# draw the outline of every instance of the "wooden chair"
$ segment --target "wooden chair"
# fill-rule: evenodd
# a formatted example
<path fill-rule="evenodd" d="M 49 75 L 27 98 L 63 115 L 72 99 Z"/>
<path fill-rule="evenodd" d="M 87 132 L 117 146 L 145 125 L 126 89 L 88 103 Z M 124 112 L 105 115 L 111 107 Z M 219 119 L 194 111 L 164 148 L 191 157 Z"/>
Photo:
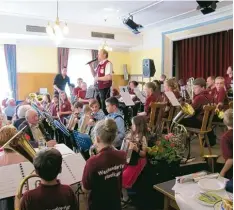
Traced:
<path fill-rule="evenodd" d="M 209 151 L 209 155 L 213 154 L 212 153 L 209 141 L 207 134 L 208 133 L 212 131 L 212 122 L 215 112 L 215 110 L 216 106 L 210 105 L 206 105 L 203 107 L 204 111 L 204 117 L 203 115 L 202 125 L 200 129 L 196 128 L 186 127 L 187 131 L 190 133 L 194 133 L 198 135 L 199 140 L 200 144 L 200 156 L 203 156 L 204 154 L 204 145 L 206 142 Z M 189 143 L 190 145 L 190 142 Z"/>
<path fill-rule="evenodd" d="M 233 101 L 229 102 L 229 108 L 232 109 L 233 109 Z"/>
<path fill-rule="evenodd" d="M 152 103 L 151 106 L 151 111 L 150 115 L 149 128 L 150 128 L 152 132 L 161 132 L 162 123 L 163 113 L 164 112 L 166 107 L 166 103 Z"/>

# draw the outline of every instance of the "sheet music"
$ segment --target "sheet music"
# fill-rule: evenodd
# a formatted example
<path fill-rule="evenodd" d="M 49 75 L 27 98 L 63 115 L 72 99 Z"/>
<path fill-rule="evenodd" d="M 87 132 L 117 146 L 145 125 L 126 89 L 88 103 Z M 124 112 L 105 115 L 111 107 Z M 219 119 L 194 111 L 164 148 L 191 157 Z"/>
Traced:
<path fill-rule="evenodd" d="M 23 162 L 23 163 L 11 165 L 0 167 L 0 199 L 15 196 L 18 188 L 23 178 L 31 174 L 34 169 L 34 167 L 32 163 L 28 162 Z M 70 185 L 78 182 L 81 181 L 84 168 L 86 163 L 81 154 L 75 154 L 71 155 L 67 155 L 63 157 L 62 169 L 62 173 L 60 174 L 59 174 L 58 178 L 62 184 L 65 184 Z M 35 189 L 35 182 L 41 180 L 38 178 L 34 178 L 29 180 L 29 189 Z M 23 167 L 23 172 L 22 170 Z"/>
<path fill-rule="evenodd" d="M 136 94 L 137 98 L 139 98 L 140 101 L 144 104 L 145 104 L 146 99 L 143 95 L 141 91 L 137 88 L 134 88 L 134 93 Z"/>
<path fill-rule="evenodd" d="M 165 94 L 169 100 L 173 107 L 174 106 L 180 106 L 180 104 L 176 97 L 175 96 L 173 92 L 165 92 Z"/>
<path fill-rule="evenodd" d="M 126 106 L 134 106 L 135 105 L 132 99 L 130 94 L 128 93 L 130 92 L 126 92 L 120 91 L 120 96 L 121 94 L 122 99 Z"/>
<path fill-rule="evenodd" d="M 86 94 L 85 98 L 88 99 L 94 98 L 95 93 L 95 89 L 94 85 L 90 85 L 92 86 L 89 86 L 86 92 Z"/>

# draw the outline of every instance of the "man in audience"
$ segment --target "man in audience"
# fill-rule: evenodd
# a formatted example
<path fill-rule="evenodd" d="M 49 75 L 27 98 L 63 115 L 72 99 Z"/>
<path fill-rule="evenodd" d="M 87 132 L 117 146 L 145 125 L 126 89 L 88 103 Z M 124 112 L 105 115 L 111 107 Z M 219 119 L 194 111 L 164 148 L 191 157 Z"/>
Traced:
<path fill-rule="evenodd" d="M 209 76 L 207 79 L 207 89 L 209 93 L 209 94 L 213 95 L 213 92 L 215 88 L 215 77 L 213 76 Z"/>
<path fill-rule="evenodd" d="M 109 97 L 111 98 L 106 99 L 106 106 L 108 114 L 107 117 L 108 118 L 114 119 L 117 125 L 118 131 L 117 135 L 113 143 L 114 146 L 118 149 L 120 149 L 123 140 L 125 136 L 125 125 L 124 120 L 120 112 L 119 111 L 119 104 L 118 99 L 114 97 Z"/>
<path fill-rule="evenodd" d="M 13 123 L 14 126 L 18 129 L 22 122 L 23 123 L 25 121 L 25 117 L 26 113 L 29 109 L 31 109 L 33 108 L 29 105 L 20 105 L 16 107 L 16 119 Z"/>
<path fill-rule="evenodd" d="M 76 97 L 77 96 L 79 91 L 82 89 L 81 86 L 83 82 L 83 79 L 82 78 L 78 78 L 77 81 L 77 87 L 74 88 L 73 93 Z"/>
<path fill-rule="evenodd" d="M 55 78 L 54 79 L 54 83 L 53 88 L 54 86 L 54 92 L 55 94 L 59 94 L 61 91 L 65 91 L 65 87 L 67 83 L 68 84 L 70 88 L 70 79 L 67 75 L 67 69 L 65 68 L 63 68 L 61 72 L 61 74 L 57 74 Z"/>
<path fill-rule="evenodd" d="M 126 162 L 126 153 L 122 151 L 118 151 L 113 148 L 112 144 L 116 136 L 117 130 L 117 126 L 113 119 L 104 119 L 106 120 L 99 121 L 95 127 L 94 131 L 95 141 L 95 145 L 97 149 L 98 154 L 89 158 L 86 163 L 83 174 L 82 183 L 82 188 L 84 192 L 89 193 L 88 206 L 88 210 L 121 210 L 121 203 L 122 173 L 124 166 Z"/>
<path fill-rule="evenodd" d="M 233 136 L 233 109 L 229 109 L 225 111 L 224 116 L 224 123 L 227 127 L 228 129 L 229 130 L 225 132 L 221 138 L 221 148 L 223 156 L 225 160 L 225 164 L 223 168 L 220 173 L 221 176 L 231 179 L 233 176 Z"/>
<path fill-rule="evenodd" d="M 98 55 L 98 59 L 99 63 L 96 70 L 95 71 L 91 63 L 90 66 L 91 72 L 95 80 L 98 91 L 98 99 L 101 105 L 102 110 L 106 113 L 105 100 L 110 97 L 110 89 L 112 85 L 112 78 L 113 68 L 112 64 L 108 59 L 108 52 L 104 49 L 103 49 L 99 51 Z"/>
<path fill-rule="evenodd" d="M 197 128 L 201 128 L 204 112 L 203 108 L 204 106 L 212 103 L 212 97 L 208 92 L 206 89 L 206 81 L 202 78 L 196 78 L 193 83 L 194 97 L 191 105 L 192 105 L 193 108 L 195 112 L 193 116 L 186 118 L 185 118 L 180 121 L 180 125 L 181 124 L 188 127 Z M 211 133 L 208 133 L 208 136 L 210 143 L 211 146 L 215 145 L 215 138 L 212 131 Z"/>
<path fill-rule="evenodd" d="M 15 113 L 16 109 L 16 103 L 14 99 L 12 98 L 10 99 L 8 99 L 7 104 L 7 106 L 4 110 L 5 113 L 7 117 L 7 120 L 11 121 Z"/>
<path fill-rule="evenodd" d="M 225 77 L 225 81 L 226 89 L 229 90 L 233 84 L 233 71 L 231 66 L 229 66 L 227 70 L 227 76 Z"/>
<path fill-rule="evenodd" d="M 57 178 L 58 174 L 62 172 L 62 155 L 58 150 L 54 149 L 47 149 L 39 152 L 34 159 L 33 165 L 35 169 L 36 174 L 41 178 L 41 182 L 40 186 L 35 189 L 25 192 L 22 198 L 20 203 L 16 196 L 16 204 L 20 204 L 20 210 L 43 210 L 41 209 L 53 210 L 58 209 L 75 210 L 79 209 L 76 197 L 70 186 L 65 185 L 61 184 Z"/>
<path fill-rule="evenodd" d="M 52 139 L 50 135 L 48 134 L 44 128 L 43 124 L 39 122 L 39 119 L 38 114 L 35 110 L 31 109 L 29 109 L 26 113 L 25 118 L 27 119 L 19 126 L 19 130 L 23 129 L 26 125 L 26 127 L 24 130 L 24 131 L 28 136 L 30 138 L 29 141 L 33 147 L 38 147 L 38 142 L 42 140 L 46 142 L 47 142 L 47 146 L 52 147 L 56 144 L 56 141 L 54 140 L 50 140 Z"/>

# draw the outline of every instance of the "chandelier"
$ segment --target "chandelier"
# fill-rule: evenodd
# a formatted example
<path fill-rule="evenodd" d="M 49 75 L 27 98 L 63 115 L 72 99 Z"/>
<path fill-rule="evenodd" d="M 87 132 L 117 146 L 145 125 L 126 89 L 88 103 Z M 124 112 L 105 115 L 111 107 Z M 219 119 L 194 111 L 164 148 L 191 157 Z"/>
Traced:
<path fill-rule="evenodd" d="M 110 51 L 114 50 L 110 47 L 108 45 L 106 41 L 104 41 L 104 42 L 99 48 L 99 50 L 105 49 L 106 51 Z"/>
<path fill-rule="evenodd" d="M 66 22 L 62 23 L 59 19 L 58 10 L 58 0 L 57 3 L 57 16 L 55 22 L 53 23 L 48 22 L 48 24 L 46 28 L 46 31 L 50 38 L 55 41 L 56 44 L 58 44 L 62 41 L 63 37 L 69 33 L 69 29 Z"/>

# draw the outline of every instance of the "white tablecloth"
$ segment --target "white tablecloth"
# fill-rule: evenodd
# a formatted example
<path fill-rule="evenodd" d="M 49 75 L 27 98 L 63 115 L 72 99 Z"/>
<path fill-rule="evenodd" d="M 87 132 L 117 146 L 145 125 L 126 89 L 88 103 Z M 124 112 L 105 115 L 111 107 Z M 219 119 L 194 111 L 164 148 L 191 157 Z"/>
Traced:
<path fill-rule="evenodd" d="M 198 185 L 197 183 L 191 182 L 189 183 L 182 183 L 184 184 L 175 183 L 175 185 L 173 188 L 173 189 L 175 192 L 175 199 L 180 210 L 211 210 L 215 209 L 213 207 L 205 206 L 199 203 L 195 200 L 195 195 L 202 191 L 201 190 Z M 222 191 L 217 191 L 216 194 L 217 194 L 224 198 L 229 198 L 228 193 L 224 190 L 220 190 Z M 227 180 L 221 177 L 218 179 L 223 182 L 226 182 Z"/>
<path fill-rule="evenodd" d="M 57 144 L 53 147 L 55 148 L 60 151 L 60 152 L 62 155 L 63 156 L 74 154 L 75 154 L 74 151 L 73 151 L 64 144 Z M 38 153 L 39 149 L 38 148 L 35 149 Z"/>

